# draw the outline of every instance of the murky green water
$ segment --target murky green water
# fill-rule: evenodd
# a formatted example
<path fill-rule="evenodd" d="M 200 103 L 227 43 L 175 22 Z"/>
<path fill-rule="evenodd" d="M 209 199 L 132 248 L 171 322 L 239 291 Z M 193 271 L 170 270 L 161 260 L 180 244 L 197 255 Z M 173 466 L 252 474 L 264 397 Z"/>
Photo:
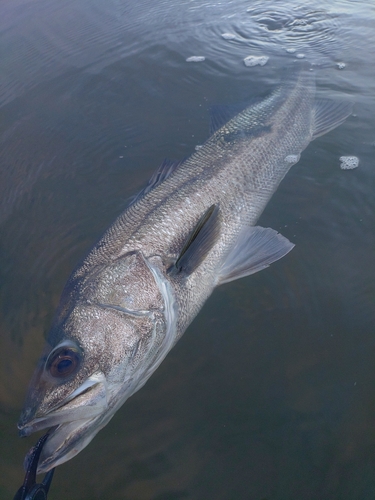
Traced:
<path fill-rule="evenodd" d="M 375 159 L 375 8 L 372 1 L 299 2 L 295 1 L 167 1 L 79 0 L 62 2 L 42 0 L 5 0 L 0 8 L 0 112 L 0 350 L 0 499 L 11 499 L 21 483 L 23 456 L 37 438 L 18 439 L 16 425 L 26 388 L 64 284 L 74 266 L 125 206 L 128 198 L 140 189 L 163 158 L 184 158 L 208 137 L 208 107 L 218 103 L 234 103 L 265 94 L 277 84 L 286 62 L 300 54 L 321 67 L 316 70 L 319 96 L 348 96 L 356 102 L 354 115 L 341 127 L 312 143 L 281 185 L 259 221 L 261 225 L 275 228 L 297 245 L 289 255 L 263 272 L 217 289 L 190 328 L 143 389 L 133 396 L 80 455 L 57 468 L 49 499 L 205 500 L 209 499 L 290 500 L 372 500 L 375 496 Z M 358 169 L 343 172 L 339 167 L 341 155 L 356 155 L 360 162 Z M 245 67 L 243 60 L 247 55 L 269 55 L 266 66 Z M 206 56 L 202 63 L 186 63 L 187 56 Z M 222 33 L 235 34 L 234 40 L 224 40 Z"/>

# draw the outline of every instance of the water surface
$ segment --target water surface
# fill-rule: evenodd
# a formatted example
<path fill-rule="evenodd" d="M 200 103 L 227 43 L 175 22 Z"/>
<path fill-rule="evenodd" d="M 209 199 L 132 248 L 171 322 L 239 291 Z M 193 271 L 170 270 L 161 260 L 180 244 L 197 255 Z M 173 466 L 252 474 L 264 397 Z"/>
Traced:
<path fill-rule="evenodd" d="M 212 104 L 241 102 L 266 94 L 281 80 L 284 68 L 301 55 L 315 65 L 319 97 L 346 97 L 356 102 L 353 115 L 341 127 L 313 142 L 285 179 L 258 223 L 278 230 L 297 245 L 289 255 L 259 274 L 223 286 L 216 290 L 190 328 L 143 389 L 133 396 L 80 455 L 57 469 L 49 498 L 54 499 L 205 500 L 209 499 L 294 500 L 372 500 L 375 495 L 375 261 L 374 257 L 375 169 L 375 69 L 375 7 L 371 1 L 300 2 L 296 1 L 197 1 L 49 0 L 4 0 L 0 9 L 0 41 L 2 49 L 0 80 L 0 300 L 0 498 L 12 498 L 22 479 L 21 461 L 37 437 L 19 440 L 16 425 L 26 388 L 64 284 L 74 266 L 143 185 L 163 158 L 181 159 L 192 153 L 208 137 L 209 109 Z M 360 166 L 354 170 L 340 170 L 340 156 L 358 156 Z M 250 55 L 270 57 L 264 66 L 246 67 L 243 60 Z M 205 56 L 203 62 L 185 62 L 191 56 Z"/>

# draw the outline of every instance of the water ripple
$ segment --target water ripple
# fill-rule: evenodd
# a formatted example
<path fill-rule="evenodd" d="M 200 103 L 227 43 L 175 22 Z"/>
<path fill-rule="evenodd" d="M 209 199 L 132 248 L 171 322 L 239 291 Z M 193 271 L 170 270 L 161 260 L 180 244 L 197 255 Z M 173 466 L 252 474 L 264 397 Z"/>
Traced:
<path fill-rule="evenodd" d="M 164 48 L 159 55 L 161 63 L 168 64 L 175 53 L 181 65 L 189 56 L 197 54 L 206 57 L 206 68 L 213 72 L 227 73 L 235 70 L 249 54 L 249 49 L 272 55 L 289 57 L 293 50 L 305 53 L 317 62 L 322 62 L 322 56 L 332 67 L 332 61 L 339 60 L 353 41 L 353 33 L 348 37 L 347 33 L 351 23 L 344 10 L 334 3 L 328 7 L 302 5 L 294 0 L 287 3 L 275 2 L 270 9 L 268 2 L 255 1 L 249 9 L 246 0 L 234 0 L 223 3 L 181 1 L 177 9 L 173 3 L 166 0 L 151 4 L 145 0 L 133 4 L 114 0 L 77 1 L 69 0 L 63 3 L 53 3 L 47 0 L 37 0 L 31 3 L 24 0 L 8 4 L 0 21 L 0 43 L 7 48 L 0 77 L 0 105 L 4 105 L 40 83 L 62 75 L 74 68 L 79 68 L 88 73 L 98 73 L 120 61 L 146 54 L 153 54 L 157 46 Z M 365 9 L 358 9 L 364 21 L 369 17 Z M 222 34 L 231 34 L 233 39 L 223 38 Z"/>
<path fill-rule="evenodd" d="M 298 50 L 313 50 L 315 55 L 324 54 L 331 56 L 337 50 L 336 41 L 336 35 L 339 25 L 337 16 L 324 9 L 318 10 L 312 10 L 307 6 L 299 6 L 293 9 L 286 6 L 279 5 L 277 9 L 269 10 L 265 10 L 263 4 L 261 5 L 252 7 L 247 11 L 263 33 L 258 33 L 264 38 L 272 39 L 274 43 L 278 43 L 285 46 L 286 49 L 290 48 Z"/>

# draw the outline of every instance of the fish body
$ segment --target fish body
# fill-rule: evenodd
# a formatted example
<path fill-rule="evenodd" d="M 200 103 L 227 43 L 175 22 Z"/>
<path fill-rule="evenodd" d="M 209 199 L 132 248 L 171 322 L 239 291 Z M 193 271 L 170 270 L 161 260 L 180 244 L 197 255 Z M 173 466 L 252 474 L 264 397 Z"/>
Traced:
<path fill-rule="evenodd" d="M 215 130 L 205 144 L 182 163 L 164 162 L 146 187 L 114 223 L 73 272 L 64 290 L 43 354 L 33 377 L 19 425 L 21 435 L 27 435 L 37 430 L 52 427 L 40 459 L 38 471 L 44 472 L 76 455 L 110 419 L 127 398 L 144 385 L 197 314 L 216 286 L 258 271 L 289 252 L 294 245 L 272 229 L 261 228 L 255 225 L 265 206 L 292 165 L 297 162 L 301 153 L 313 139 L 342 123 L 352 110 L 350 104 L 316 100 L 314 74 L 303 67 L 291 82 L 283 84 L 264 100 L 251 105 L 223 124 L 224 116 L 215 118 Z"/>

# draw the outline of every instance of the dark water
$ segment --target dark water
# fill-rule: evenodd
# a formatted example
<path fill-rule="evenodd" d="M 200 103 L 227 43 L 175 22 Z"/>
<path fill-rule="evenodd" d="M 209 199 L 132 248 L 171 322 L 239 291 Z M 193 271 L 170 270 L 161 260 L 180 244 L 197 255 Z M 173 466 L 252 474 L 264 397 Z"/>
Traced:
<path fill-rule="evenodd" d="M 0 102 L 1 106 L 0 221 L 0 499 L 12 498 L 21 481 L 23 456 L 37 438 L 18 440 L 16 424 L 26 388 L 63 286 L 72 268 L 125 206 L 128 198 L 142 187 L 163 158 L 183 159 L 207 138 L 209 105 L 236 102 L 266 93 L 278 83 L 283 68 L 299 53 L 320 67 L 316 71 L 319 96 L 345 95 L 355 101 L 355 115 L 339 128 L 312 143 L 283 182 L 259 222 L 278 230 L 297 245 L 293 252 L 261 273 L 219 288 L 146 386 L 126 403 L 109 424 L 80 455 L 57 469 L 50 499 L 98 499 L 161 500 L 194 499 L 307 500 L 363 500 L 375 498 L 375 159 L 375 8 L 372 1 L 300 2 L 294 1 L 197 1 L 51 0 L 4 0 L 0 9 Z M 341 155 L 357 155 L 360 168 L 348 171 L 339 169 Z M 243 60 L 247 55 L 269 55 L 266 66 L 245 67 Z M 187 56 L 206 56 L 202 63 L 186 63 Z M 222 33 L 234 33 L 234 40 L 224 40 Z"/>

